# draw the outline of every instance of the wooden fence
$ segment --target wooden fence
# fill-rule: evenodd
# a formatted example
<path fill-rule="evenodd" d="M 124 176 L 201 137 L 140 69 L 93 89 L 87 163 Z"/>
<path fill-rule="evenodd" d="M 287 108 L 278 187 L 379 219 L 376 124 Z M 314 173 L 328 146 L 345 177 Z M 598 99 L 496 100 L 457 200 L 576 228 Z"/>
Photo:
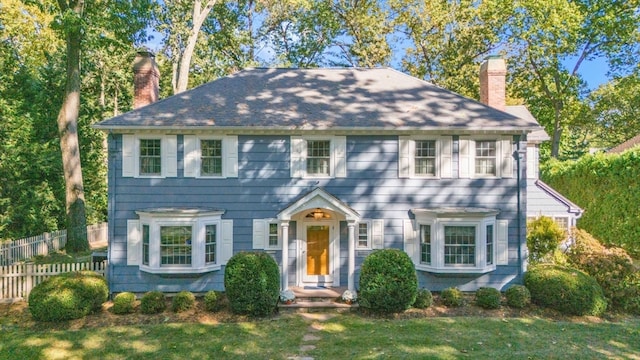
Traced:
<path fill-rule="evenodd" d="M 43 264 L 39 265 L 28 263 L 0 267 L 0 302 L 10 302 L 28 299 L 29 294 L 34 287 L 46 279 L 52 276 L 67 272 L 85 270 L 90 270 L 102 275 L 106 276 L 107 261 L 102 262 Z"/>
<path fill-rule="evenodd" d="M 58 251 L 64 247 L 66 243 L 66 230 L 60 230 L 49 233 L 45 233 L 40 235 L 12 241 L 0 244 L 0 266 L 7 266 L 23 260 L 31 258 L 38 255 L 45 255 Z M 101 223 L 87 226 L 87 237 L 90 245 L 102 244 L 106 247 L 108 236 L 108 223 Z"/>

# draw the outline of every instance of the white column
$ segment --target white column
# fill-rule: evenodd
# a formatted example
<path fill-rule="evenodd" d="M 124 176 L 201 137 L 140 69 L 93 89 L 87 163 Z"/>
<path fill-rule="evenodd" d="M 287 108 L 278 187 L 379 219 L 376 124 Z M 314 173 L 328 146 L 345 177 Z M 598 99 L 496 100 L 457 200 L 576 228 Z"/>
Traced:
<path fill-rule="evenodd" d="M 355 221 L 351 220 L 348 223 L 348 290 L 355 292 L 355 231 Z"/>
<path fill-rule="evenodd" d="M 289 249 L 289 238 L 288 234 L 289 230 L 289 222 L 284 220 L 281 224 L 282 238 L 282 284 L 281 286 L 282 290 L 286 290 L 288 287 L 288 281 Z"/>

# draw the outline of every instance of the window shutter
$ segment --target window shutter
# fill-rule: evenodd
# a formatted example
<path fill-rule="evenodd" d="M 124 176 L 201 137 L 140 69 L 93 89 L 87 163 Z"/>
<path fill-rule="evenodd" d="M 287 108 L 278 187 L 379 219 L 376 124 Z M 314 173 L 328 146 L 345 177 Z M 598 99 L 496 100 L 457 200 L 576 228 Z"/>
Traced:
<path fill-rule="evenodd" d="M 141 263 L 142 252 L 141 249 L 142 236 L 140 230 L 139 224 L 139 220 L 127 220 L 127 265 L 140 265 Z"/>
<path fill-rule="evenodd" d="M 452 178 L 452 141 L 451 137 L 441 137 L 439 142 L 440 146 L 440 151 L 439 155 L 440 161 L 440 170 L 439 168 L 441 178 Z"/>
<path fill-rule="evenodd" d="M 384 220 L 379 219 L 372 221 L 372 249 L 384 249 Z"/>
<path fill-rule="evenodd" d="M 222 232 L 221 236 L 222 240 L 221 244 L 220 265 L 225 265 L 232 256 L 233 254 L 233 220 L 222 220 Z"/>
<path fill-rule="evenodd" d="M 267 221 L 260 219 L 253 219 L 253 249 L 264 249 L 266 244 L 267 230 L 266 232 L 267 225 Z"/>
<path fill-rule="evenodd" d="M 496 265 L 508 265 L 508 220 L 497 220 L 497 250 Z"/>
<path fill-rule="evenodd" d="M 174 134 L 173 136 L 165 136 L 162 140 L 162 147 L 161 151 L 162 159 L 162 175 L 166 177 L 177 177 L 177 138 Z"/>
<path fill-rule="evenodd" d="M 135 155 L 136 137 L 133 135 L 122 135 L 122 177 L 135 177 Z"/>
<path fill-rule="evenodd" d="M 190 135 L 184 135 L 184 177 L 196 177 L 198 170 L 198 137 Z"/>
<path fill-rule="evenodd" d="M 512 141 L 509 139 L 504 139 L 500 141 L 501 145 L 501 177 L 506 178 L 513 178 L 513 150 Z"/>
<path fill-rule="evenodd" d="M 415 265 L 419 263 L 419 256 L 417 240 L 416 233 L 414 229 L 412 220 L 404 220 L 403 224 L 404 246 L 404 250 L 413 261 Z"/>
<path fill-rule="evenodd" d="M 471 153 L 472 141 L 468 138 L 464 137 L 460 137 L 459 142 L 459 178 L 470 178 L 471 174 L 470 170 L 472 161 L 470 151 Z"/>
<path fill-rule="evenodd" d="M 290 152 L 291 162 L 290 167 L 291 177 L 303 177 L 305 174 L 306 144 L 305 140 L 298 136 L 291 136 L 290 141 Z"/>
<path fill-rule="evenodd" d="M 227 177 L 236 178 L 238 177 L 238 136 L 225 136 L 223 140 L 224 156 L 223 161 L 224 171 L 223 176 Z"/>
<path fill-rule="evenodd" d="M 537 154 L 538 150 L 536 146 L 532 145 L 527 146 L 526 170 L 528 179 L 538 179 L 538 159 Z"/>
<path fill-rule="evenodd" d="M 411 145 L 413 141 L 407 136 L 398 136 L 399 151 L 399 159 L 398 163 L 399 171 L 399 178 L 407 178 L 411 176 L 411 161 L 412 157 L 411 150 Z"/>
<path fill-rule="evenodd" d="M 337 136 L 333 138 L 334 148 L 335 169 L 334 172 L 336 178 L 343 178 L 347 176 L 346 151 L 346 136 Z"/>

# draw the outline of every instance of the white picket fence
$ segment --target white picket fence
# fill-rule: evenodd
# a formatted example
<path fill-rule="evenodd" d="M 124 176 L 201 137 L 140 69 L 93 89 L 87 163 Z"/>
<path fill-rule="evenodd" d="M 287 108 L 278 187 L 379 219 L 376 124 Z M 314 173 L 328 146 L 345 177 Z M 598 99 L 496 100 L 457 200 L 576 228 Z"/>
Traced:
<path fill-rule="evenodd" d="M 43 264 L 38 265 L 29 263 L 0 267 L 0 302 L 11 302 L 23 300 L 27 300 L 30 292 L 39 283 L 52 276 L 67 272 L 86 270 L 91 270 L 105 277 L 107 265 L 107 261 L 102 262 Z"/>
<path fill-rule="evenodd" d="M 52 232 L 8 242 L 0 244 L 0 266 L 7 266 L 26 259 L 29 259 L 37 255 L 47 255 L 64 248 L 66 241 L 66 229 Z M 90 244 L 104 244 L 106 247 L 108 236 L 108 223 L 104 223 L 87 226 L 87 237 Z"/>

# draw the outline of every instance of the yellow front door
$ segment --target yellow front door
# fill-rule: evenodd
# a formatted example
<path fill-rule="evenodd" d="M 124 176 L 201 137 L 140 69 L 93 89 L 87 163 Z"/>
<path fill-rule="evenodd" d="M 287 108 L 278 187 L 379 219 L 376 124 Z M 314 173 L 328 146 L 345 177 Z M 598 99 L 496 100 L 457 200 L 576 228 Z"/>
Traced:
<path fill-rule="evenodd" d="M 314 276 L 329 275 L 330 266 L 329 265 L 329 226 L 317 225 L 307 227 L 307 237 L 306 274 L 309 276 Z"/>

